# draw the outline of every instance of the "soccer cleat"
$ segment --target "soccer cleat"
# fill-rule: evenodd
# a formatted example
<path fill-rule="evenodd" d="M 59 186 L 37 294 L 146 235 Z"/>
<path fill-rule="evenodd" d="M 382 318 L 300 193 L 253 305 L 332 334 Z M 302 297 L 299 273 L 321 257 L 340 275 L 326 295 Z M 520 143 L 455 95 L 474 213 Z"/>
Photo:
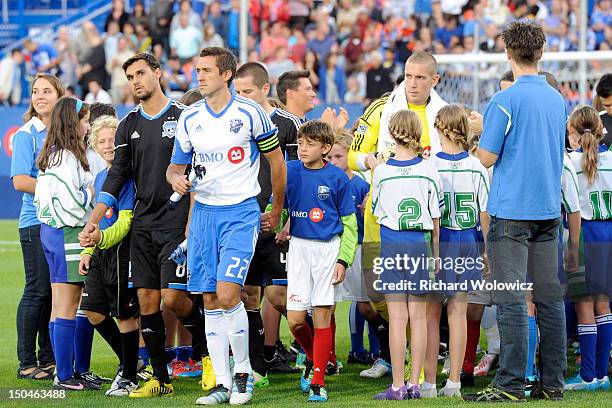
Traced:
<path fill-rule="evenodd" d="M 450 387 L 447 381 L 447 383 L 443 388 L 439 390 L 438 395 L 438 396 L 443 397 L 461 397 L 461 388 L 459 387 Z M 423 395 L 423 389 L 421 389 L 422 397 Z"/>
<path fill-rule="evenodd" d="M 525 379 L 525 389 L 524 394 L 525 392 L 525 397 L 529 398 L 534 391 L 538 386 L 538 378 L 534 375 L 535 376 L 530 376 Z"/>
<path fill-rule="evenodd" d="M 141 367 L 139 363 L 137 374 L 137 379 L 140 381 L 144 381 L 146 382 L 150 380 L 153 376 L 153 370 L 151 365 L 144 365 L 144 361 L 142 366 Z"/>
<path fill-rule="evenodd" d="M 79 380 L 75 379 L 74 377 L 63 381 L 61 381 L 55 376 L 53 384 L 53 390 L 76 391 L 83 391 L 87 389 L 83 383 Z"/>
<path fill-rule="evenodd" d="M 169 396 L 173 395 L 174 391 L 172 384 L 162 384 L 156 377 L 152 377 L 152 378 L 139 388 L 131 392 L 129 395 L 130 398 L 146 398 L 160 396 Z"/>
<path fill-rule="evenodd" d="M 531 399 L 539 399 L 555 401 L 563 401 L 563 391 L 557 390 L 547 390 L 540 387 L 536 386 L 533 390 L 530 395 Z"/>
<path fill-rule="evenodd" d="M 214 389 L 216 386 L 216 377 L 210 356 L 205 356 L 202 360 L 202 376 L 201 385 L 203 390 L 206 391 Z"/>
<path fill-rule="evenodd" d="M 337 361 L 336 364 L 331 363 L 333 362 L 328 362 L 325 370 L 325 374 L 328 375 L 338 375 L 340 374 L 340 370 L 343 366 L 341 362 Z"/>
<path fill-rule="evenodd" d="M 82 374 L 74 373 L 74 378 L 78 381 L 83 384 L 86 390 L 101 390 L 101 382 L 95 381 L 97 378 L 97 376 L 93 375 L 89 372 L 88 373 Z"/>
<path fill-rule="evenodd" d="M 373 398 L 376 400 L 403 400 L 407 399 L 407 390 L 405 385 L 396 390 L 394 390 L 392 385 L 389 385 L 387 389 L 384 391 L 375 395 Z"/>
<path fill-rule="evenodd" d="M 310 387 L 308 401 L 311 402 L 327 402 L 328 398 L 327 391 L 325 387 L 318 384 L 311 384 Z"/>
<path fill-rule="evenodd" d="M 280 354 L 288 361 L 295 363 L 297 353 L 295 354 L 291 351 L 287 350 L 287 349 L 283 343 L 279 340 L 277 340 L 276 345 L 276 351 Z"/>
<path fill-rule="evenodd" d="M 303 369 L 305 366 L 305 362 L 307 358 L 306 354 L 302 352 L 299 352 L 296 357 L 295 363 L 295 367 L 299 369 Z"/>
<path fill-rule="evenodd" d="M 234 378 L 231 395 L 229 401 L 230 405 L 242 405 L 246 404 L 251 401 L 253 395 L 254 381 L 254 376 L 247 373 L 235 373 Z"/>
<path fill-rule="evenodd" d="M 180 366 L 184 365 L 184 363 L 180 361 L 176 358 L 174 358 L 166 365 L 167 367 L 168 376 L 173 379 L 174 375 L 173 374 L 175 370 L 178 370 Z"/>
<path fill-rule="evenodd" d="M 610 388 L 610 381 L 608 376 L 604 376 L 603 378 L 599 379 L 597 379 L 598 383 L 598 389 L 601 390 L 609 390 Z"/>
<path fill-rule="evenodd" d="M 567 379 L 565 383 L 564 390 L 569 391 L 594 391 L 598 389 L 599 384 L 596 378 L 589 382 L 585 381 L 581 376 L 579 372 L 573 378 Z"/>
<path fill-rule="evenodd" d="M 308 393 L 312 379 L 314 374 L 313 369 L 313 362 L 310 360 L 306 360 L 304 364 L 305 364 L 305 368 L 304 368 L 301 376 L 300 377 L 300 390 L 304 393 Z"/>
<path fill-rule="evenodd" d="M 348 353 L 347 364 L 368 364 L 368 359 L 369 353 L 366 351 L 361 352 L 357 353 L 352 351 Z"/>
<path fill-rule="evenodd" d="M 488 375 L 489 371 L 493 369 L 497 365 L 499 357 L 497 354 L 487 353 L 481 358 L 478 364 L 474 370 L 474 377 L 484 376 Z"/>
<path fill-rule="evenodd" d="M 127 379 L 120 377 L 115 379 L 115 380 L 112 384 L 110 389 L 106 391 L 105 395 L 108 396 L 123 397 L 128 396 L 133 391 L 137 389 L 138 385 Z"/>
<path fill-rule="evenodd" d="M 378 358 L 370 368 L 360 372 L 360 377 L 365 378 L 380 378 L 386 375 L 391 375 L 391 365 L 387 362 L 381 358 Z"/>
<path fill-rule="evenodd" d="M 253 371 L 254 383 L 255 387 L 260 388 L 268 387 L 270 384 L 269 379 L 267 374 L 263 376 L 255 371 Z"/>
<path fill-rule="evenodd" d="M 490 403 L 497 402 L 525 402 L 526 400 L 524 396 L 524 393 L 516 394 L 504 391 L 490 384 L 486 389 L 475 394 L 463 394 L 463 400 L 469 402 L 486 402 Z"/>
<path fill-rule="evenodd" d="M 173 372 L 173 377 L 199 377 L 202 373 L 202 363 L 197 362 L 190 358 L 188 362 L 181 362 L 174 367 Z"/>
<path fill-rule="evenodd" d="M 222 385 L 220 385 L 212 388 L 210 393 L 206 396 L 201 397 L 196 400 L 196 404 L 201 405 L 215 405 L 229 403 L 231 394 L 229 390 Z"/>
<path fill-rule="evenodd" d="M 289 364 L 289 362 L 284 355 L 277 351 L 274 356 L 271 360 L 264 360 L 270 372 L 279 373 L 296 373 L 300 371 L 299 368 L 293 367 Z"/>
<path fill-rule="evenodd" d="M 108 383 L 108 384 L 112 383 L 113 379 L 105 377 L 100 376 L 96 374 L 91 371 L 86 372 L 82 374 L 76 373 L 74 375 L 76 379 L 100 385 L 104 383 Z"/>
<path fill-rule="evenodd" d="M 407 384 L 406 386 L 407 394 L 407 399 L 419 399 L 421 398 L 420 391 L 420 387 L 418 384 L 414 385 Z"/>

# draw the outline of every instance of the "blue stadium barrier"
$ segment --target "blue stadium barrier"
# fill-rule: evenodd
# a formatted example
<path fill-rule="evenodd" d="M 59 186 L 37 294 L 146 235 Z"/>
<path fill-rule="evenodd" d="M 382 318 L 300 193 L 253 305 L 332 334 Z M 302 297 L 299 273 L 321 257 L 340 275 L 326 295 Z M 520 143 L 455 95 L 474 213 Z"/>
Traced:
<path fill-rule="evenodd" d="M 0 151 L 0 197 L 2 197 L 2 205 L 0 205 L 0 219 L 12 219 L 18 217 L 21 204 L 21 200 L 22 194 L 17 192 L 13 189 L 12 182 L 10 178 L 10 168 L 12 152 L 12 137 L 23 123 L 21 118 L 27 107 L 23 106 L 20 107 L 0 108 L 0 134 L 1 138 Z M 359 118 L 363 111 L 363 106 L 358 104 L 344 105 L 348 112 L 350 118 L 348 127 Z M 328 105 L 317 105 L 314 110 L 307 115 L 308 119 L 318 118 Z M 122 117 L 128 113 L 131 108 L 122 106 L 117 108 L 118 116 Z M 336 110 L 339 106 L 331 106 Z"/>

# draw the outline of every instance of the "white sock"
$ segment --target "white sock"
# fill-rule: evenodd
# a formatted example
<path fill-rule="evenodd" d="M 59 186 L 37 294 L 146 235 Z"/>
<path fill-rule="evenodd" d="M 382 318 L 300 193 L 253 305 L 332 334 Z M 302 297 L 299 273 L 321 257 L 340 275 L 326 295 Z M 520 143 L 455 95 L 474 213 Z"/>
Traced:
<path fill-rule="evenodd" d="M 252 373 L 252 369 L 249 357 L 249 330 L 248 317 L 242 301 L 229 310 L 223 310 L 223 314 L 225 321 L 225 326 L 233 354 L 235 364 L 234 369 L 234 373 Z"/>
<path fill-rule="evenodd" d="M 429 383 L 424 381 L 421 385 L 421 389 L 424 390 L 430 389 L 434 389 L 436 388 L 436 384 Z"/>
<path fill-rule="evenodd" d="M 232 383 L 229 360 L 229 344 L 225 319 L 221 309 L 216 309 L 212 310 L 205 310 L 205 329 L 209 352 L 215 373 L 217 385 L 222 385 L 230 391 L 232 388 Z"/>
<path fill-rule="evenodd" d="M 449 379 L 448 379 L 445 386 L 447 388 L 460 389 L 461 387 L 461 383 L 459 382 L 454 382 Z"/>

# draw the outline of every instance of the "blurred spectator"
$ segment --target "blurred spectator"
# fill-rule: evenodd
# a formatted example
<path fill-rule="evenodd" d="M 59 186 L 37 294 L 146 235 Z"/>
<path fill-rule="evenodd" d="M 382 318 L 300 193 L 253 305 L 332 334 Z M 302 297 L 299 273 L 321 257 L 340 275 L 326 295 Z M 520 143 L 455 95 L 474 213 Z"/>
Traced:
<path fill-rule="evenodd" d="M 171 21 L 170 32 L 170 36 L 172 36 L 173 32 L 180 28 L 182 25 L 181 21 L 184 15 L 187 19 L 188 25 L 193 27 L 201 32 L 202 28 L 202 20 L 200 16 L 196 13 L 192 9 L 190 0 L 181 0 L 179 7 L 179 13 L 175 14 Z"/>
<path fill-rule="evenodd" d="M 467 3 L 468 5 L 468 0 L 438 0 L 440 3 L 442 13 L 450 15 L 458 16 L 462 14 L 463 8 Z M 436 2 L 436 0 L 433 1 Z"/>
<path fill-rule="evenodd" d="M 96 27 L 91 23 L 85 23 L 82 28 L 82 33 L 90 48 L 88 54 L 80 61 L 76 71 L 82 91 L 82 97 L 84 97 L 87 91 L 89 82 L 96 79 L 105 89 L 107 82 L 106 61 L 103 41 Z"/>
<path fill-rule="evenodd" d="M 356 7 L 353 0 L 340 0 L 340 6 L 338 10 L 336 21 L 336 26 L 338 38 L 340 42 L 348 38 L 351 34 L 353 30 L 354 25 L 356 24 L 359 12 L 359 7 Z"/>
<path fill-rule="evenodd" d="M 110 85 L 110 94 L 114 104 L 124 104 L 130 91 L 128 88 L 128 82 L 122 67 L 123 63 L 132 56 L 135 54 L 129 47 L 129 40 L 123 36 L 119 38 L 118 44 L 117 53 L 107 60 L 106 69 L 111 78 Z"/>
<path fill-rule="evenodd" d="M 282 35 L 283 22 L 274 22 L 271 27 L 269 33 L 265 29 L 262 33 L 262 37 L 259 50 L 262 60 L 262 61 L 266 63 L 275 58 L 276 51 L 278 47 L 289 48 L 288 39 Z"/>
<path fill-rule="evenodd" d="M 108 92 L 103 89 L 101 84 L 95 79 L 93 79 L 88 82 L 88 88 L 89 92 L 85 97 L 84 102 L 91 104 L 97 102 L 107 104 L 112 104 L 112 99 Z"/>
<path fill-rule="evenodd" d="M 418 41 L 420 41 L 420 49 L 418 50 L 415 49 L 414 51 L 423 51 L 432 52 L 433 48 L 433 38 L 432 33 L 429 27 L 424 26 L 419 30 Z"/>
<path fill-rule="evenodd" d="M 347 63 L 347 71 L 352 71 L 355 65 L 363 53 L 363 43 L 362 39 L 361 30 L 358 26 L 353 26 L 351 34 L 349 38 L 348 38 L 344 47 L 344 53 Z"/>
<path fill-rule="evenodd" d="M 158 43 L 153 46 L 153 55 L 157 58 L 161 65 L 163 65 L 167 63 L 167 56 L 162 44 Z"/>
<path fill-rule="evenodd" d="M 601 0 L 598 2 L 596 2 L 595 7 L 592 14 L 590 19 L 591 25 L 591 29 L 595 32 L 597 45 L 605 41 L 604 31 L 606 27 L 612 27 L 612 0 Z"/>
<path fill-rule="evenodd" d="M 60 74 L 59 77 L 62 83 L 66 86 L 76 86 L 78 82 L 76 76 L 76 69 L 78 62 L 77 56 L 74 52 L 74 43 L 71 39 L 70 31 L 67 26 L 61 26 L 58 30 L 58 39 L 56 40 L 55 47 L 58 53 Z"/>
<path fill-rule="evenodd" d="M 347 91 L 344 96 L 344 102 L 351 104 L 363 104 L 365 97 L 365 89 L 361 88 L 359 81 L 356 76 L 351 76 L 346 80 Z"/>
<path fill-rule="evenodd" d="M 203 30 L 203 40 L 200 48 L 213 47 L 223 47 L 224 43 L 222 38 L 219 34 L 215 32 L 215 26 L 211 23 L 205 23 Z"/>
<path fill-rule="evenodd" d="M 190 61 L 192 57 L 193 57 L 199 53 L 201 44 L 203 39 L 201 30 L 198 29 L 190 24 L 188 14 L 180 14 L 180 26 L 174 30 L 171 31 L 170 40 L 171 55 L 175 55 L 179 57 L 182 64 Z"/>
<path fill-rule="evenodd" d="M 307 42 L 307 46 L 308 50 L 315 52 L 320 60 L 324 60 L 330 52 L 332 47 L 335 43 L 335 39 L 330 33 L 330 28 L 328 24 L 318 23 L 313 38 Z"/>
<path fill-rule="evenodd" d="M 270 84 L 274 86 L 277 82 L 279 76 L 285 72 L 294 70 L 296 68 L 294 62 L 289 58 L 288 49 L 282 46 L 278 46 L 275 51 L 274 57 L 268 64 L 268 70 L 270 78 Z"/>
<path fill-rule="evenodd" d="M 310 50 L 306 52 L 304 59 L 304 70 L 309 71 L 309 78 L 314 89 L 318 89 L 319 83 L 320 82 L 318 74 L 320 65 L 320 61 L 318 57 L 314 52 Z"/>
<path fill-rule="evenodd" d="M 148 11 L 150 33 L 153 44 L 162 44 L 164 50 L 169 50 L 169 37 L 171 20 L 173 15 L 173 9 L 174 0 L 155 0 Z"/>
<path fill-rule="evenodd" d="M 373 22 L 374 21 L 380 23 L 384 23 L 383 11 L 379 4 L 378 4 L 377 0 L 365 0 L 364 3 L 365 8 L 359 11 L 361 12 L 365 12 Z"/>
<path fill-rule="evenodd" d="M 107 60 L 117 53 L 118 41 L 121 36 L 121 32 L 119 30 L 119 25 L 117 21 L 114 20 L 109 22 L 107 31 L 104 36 L 104 41 L 105 55 Z"/>
<path fill-rule="evenodd" d="M 289 0 L 288 3 L 289 13 L 290 17 L 289 21 L 289 25 L 292 29 L 295 28 L 304 31 L 305 27 L 309 20 L 311 10 L 313 7 L 313 0 Z"/>
<path fill-rule="evenodd" d="M 150 24 L 149 18 L 146 13 L 142 0 L 137 0 L 134 4 L 132 13 L 129 20 L 133 25 L 139 24 L 145 22 Z"/>
<path fill-rule="evenodd" d="M 381 55 L 378 53 L 374 53 L 371 58 L 372 66 L 366 73 L 366 104 L 368 104 L 381 96 L 381 95 L 394 89 L 394 78 L 392 78 L 392 70 L 383 66 L 382 64 L 383 60 Z"/>
<path fill-rule="evenodd" d="M 112 0 L 112 6 L 111 13 L 107 17 L 105 21 L 104 27 L 104 31 L 108 33 L 108 27 L 110 22 L 113 21 L 117 22 L 122 32 L 124 24 L 128 21 L 130 17 L 125 11 L 124 0 Z"/>
<path fill-rule="evenodd" d="M 479 47 L 480 51 L 490 52 L 494 52 L 496 45 L 496 40 L 499 35 L 499 29 L 496 24 L 491 22 L 485 26 L 485 36 L 481 40 Z"/>
<path fill-rule="evenodd" d="M 219 34 L 223 38 L 227 39 L 227 14 L 223 13 L 221 5 L 219 1 L 214 1 L 210 6 L 207 21 L 208 22 L 213 24 L 215 28 L 215 32 Z"/>
<path fill-rule="evenodd" d="M 146 23 L 137 24 L 135 28 L 137 41 L 136 52 L 150 52 L 152 48 L 153 44 L 152 38 L 149 34 L 149 25 Z"/>
<path fill-rule="evenodd" d="M 384 2 L 383 15 L 385 20 L 389 19 L 393 17 L 405 19 L 414 14 L 415 0 L 388 0 Z"/>
<path fill-rule="evenodd" d="M 138 38 L 135 32 L 135 29 L 131 22 L 127 22 L 124 26 L 123 34 L 126 39 L 128 40 L 129 48 L 133 50 L 137 50 L 139 45 L 138 40 Z"/>
<path fill-rule="evenodd" d="M 528 13 L 531 19 L 535 20 L 539 23 L 545 19 L 549 15 L 549 11 L 546 5 L 543 1 L 537 0 L 527 0 L 528 9 Z"/>
<path fill-rule="evenodd" d="M 544 31 L 547 36 L 559 36 L 560 32 L 560 23 L 566 19 L 567 14 L 564 10 L 564 6 L 561 0 L 551 0 L 551 5 L 550 12 L 547 17 L 543 19 L 542 23 L 542 27 Z"/>
<path fill-rule="evenodd" d="M 184 71 L 179 60 L 176 56 L 169 56 L 167 67 L 163 73 L 163 82 L 166 90 L 166 94 L 169 98 L 176 99 L 180 99 L 182 96 L 189 88 L 190 80 Z"/>
<path fill-rule="evenodd" d="M 231 0 L 231 4 L 230 9 L 227 16 L 227 35 L 223 38 L 226 38 L 227 47 L 236 55 L 240 54 L 239 53 L 240 41 L 239 43 L 240 11 L 240 0 Z M 252 32 L 252 20 L 249 19 L 248 21 L 249 25 L 247 32 Z"/>
<path fill-rule="evenodd" d="M 436 40 L 440 41 L 444 46 L 444 47 L 448 49 L 457 41 L 452 38 L 455 37 L 459 40 L 461 40 L 463 33 L 463 28 L 459 24 L 459 20 L 457 16 L 449 14 L 444 15 L 444 26 L 436 30 Z"/>
<path fill-rule="evenodd" d="M 298 63 L 303 61 L 306 53 L 307 43 L 306 38 L 303 32 L 299 30 L 294 29 L 289 41 L 289 45 L 291 50 L 291 58 L 294 62 Z"/>
<path fill-rule="evenodd" d="M 346 91 L 345 76 L 345 71 L 337 63 L 337 57 L 336 53 L 329 53 L 319 70 L 319 96 L 321 100 L 328 104 L 339 104 L 343 103 L 344 95 Z"/>
<path fill-rule="evenodd" d="M 57 76 L 59 72 L 59 64 L 60 60 L 57 52 L 54 47 L 48 44 L 40 44 L 28 38 L 24 42 L 24 48 L 28 51 L 30 59 L 30 66 L 29 75 L 34 76 L 38 73 L 49 73 Z"/>
<path fill-rule="evenodd" d="M 0 105 L 16 105 L 20 103 L 21 95 L 21 65 L 24 61 L 22 49 L 15 48 L 0 61 Z"/>

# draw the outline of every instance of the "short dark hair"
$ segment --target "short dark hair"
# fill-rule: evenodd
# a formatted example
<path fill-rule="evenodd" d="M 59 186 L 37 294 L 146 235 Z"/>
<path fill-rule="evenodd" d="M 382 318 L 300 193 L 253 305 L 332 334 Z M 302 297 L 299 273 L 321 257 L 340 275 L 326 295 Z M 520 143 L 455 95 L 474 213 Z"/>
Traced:
<path fill-rule="evenodd" d="M 108 116 L 117 117 L 116 108 L 111 104 L 104 103 L 98 102 L 93 102 L 89 107 L 90 113 L 89 124 L 93 123 L 98 117 L 103 116 Z"/>
<path fill-rule="evenodd" d="M 330 125 L 320 120 L 312 120 L 303 124 L 298 131 L 297 139 L 304 138 L 311 140 L 320 142 L 324 145 L 327 144 L 331 146 L 334 144 L 334 133 Z"/>
<path fill-rule="evenodd" d="M 200 53 L 200 57 L 214 56 L 216 61 L 216 65 L 218 68 L 220 73 L 227 71 L 231 71 L 232 76 L 228 82 L 228 87 L 232 82 L 236 74 L 237 68 L 237 60 L 235 55 L 229 50 L 225 48 L 219 47 L 205 47 Z"/>
<path fill-rule="evenodd" d="M 543 51 L 543 47 L 546 41 L 545 34 L 540 26 L 533 23 L 513 22 L 509 26 L 502 34 L 505 45 L 509 55 L 515 60 L 517 64 L 524 66 L 535 66 L 542 56 Z"/>
<path fill-rule="evenodd" d="M 153 70 L 160 69 L 161 66 L 159 61 L 154 55 L 147 53 L 139 53 L 127 59 L 123 64 L 122 67 L 125 72 L 129 66 L 140 60 L 145 61 L 149 67 Z"/>
<path fill-rule="evenodd" d="M 310 74 L 309 70 L 297 70 L 295 71 L 289 71 L 284 73 L 279 77 L 277 85 L 276 84 L 277 95 L 283 104 L 287 103 L 287 89 L 296 90 L 299 86 L 299 80 L 302 78 L 309 78 Z"/>
<path fill-rule="evenodd" d="M 601 77 L 596 87 L 596 91 L 597 95 L 601 98 L 609 98 L 612 94 L 612 73 L 607 73 Z"/>
<path fill-rule="evenodd" d="M 236 78 L 242 78 L 251 76 L 255 85 L 260 88 L 269 83 L 269 75 L 265 67 L 261 63 L 257 62 L 247 62 L 238 69 L 236 73 Z"/>
<path fill-rule="evenodd" d="M 504 72 L 500 78 L 499 81 L 500 85 L 502 81 L 505 82 L 514 82 L 514 76 L 512 71 L 511 70 L 507 70 L 509 71 Z"/>

